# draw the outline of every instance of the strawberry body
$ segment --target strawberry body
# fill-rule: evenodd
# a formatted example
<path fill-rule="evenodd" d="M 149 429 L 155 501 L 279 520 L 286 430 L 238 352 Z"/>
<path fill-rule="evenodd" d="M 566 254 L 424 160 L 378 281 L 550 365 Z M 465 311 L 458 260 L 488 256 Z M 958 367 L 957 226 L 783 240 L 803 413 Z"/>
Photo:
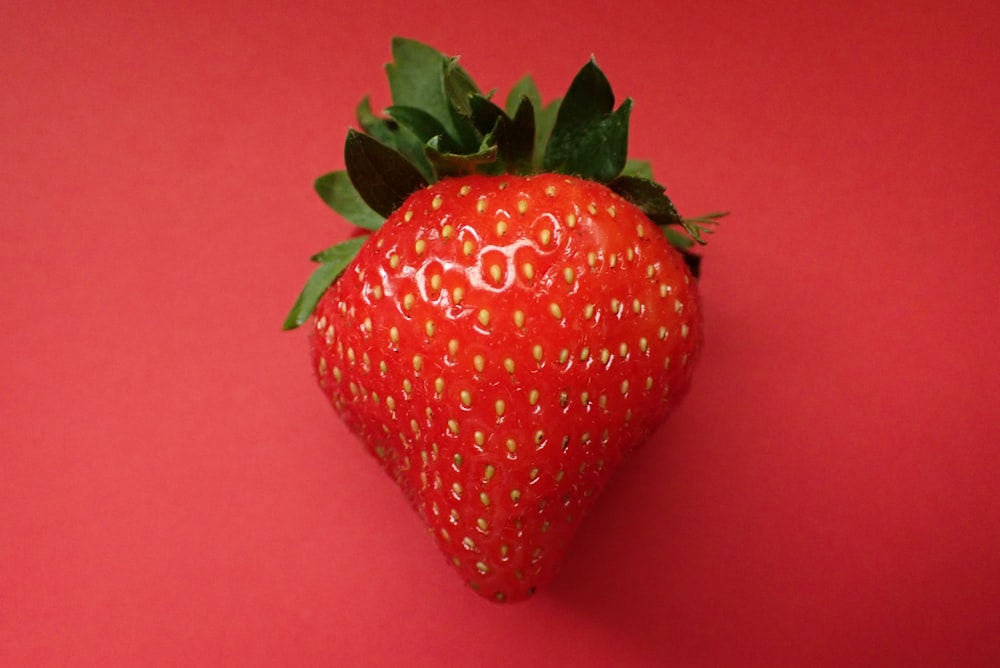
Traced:
<path fill-rule="evenodd" d="M 619 462 L 661 423 L 687 390 L 703 336 L 696 285 L 683 259 L 653 222 L 636 206 L 600 183 L 559 174 L 448 177 L 412 193 L 365 242 L 355 258 L 317 303 L 311 322 L 312 355 L 319 383 L 338 413 L 406 494 L 464 580 L 485 597 L 509 601 L 523 599 L 551 577 L 570 540 Z"/>

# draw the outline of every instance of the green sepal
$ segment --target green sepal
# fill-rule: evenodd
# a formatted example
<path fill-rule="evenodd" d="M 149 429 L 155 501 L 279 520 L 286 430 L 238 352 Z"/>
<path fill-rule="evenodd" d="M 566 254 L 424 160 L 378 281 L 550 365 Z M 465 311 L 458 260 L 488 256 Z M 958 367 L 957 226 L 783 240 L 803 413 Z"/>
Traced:
<path fill-rule="evenodd" d="M 356 112 L 358 123 L 364 132 L 403 155 L 419 171 L 427 182 L 434 181 L 434 171 L 424 152 L 424 146 L 426 142 L 419 137 L 410 128 L 400 125 L 395 119 L 380 117 L 372 111 L 369 98 L 365 97 L 357 107 Z"/>
<path fill-rule="evenodd" d="M 507 172 L 517 174 L 530 173 L 535 139 L 535 117 L 533 105 L 529 98 L 523 96 L 512 117 L 488 98 L 480 95 L 473 95 L 469 97 L 471 117 L 478 131 L 484 134 L 483 144 L 487 145 L 496 144 L 499 166 Z"/>
<path fill-rule="evenodd" d="M 682 225 L 682 218 L 667 195 L 663 186 L 646 178 L 636 176 L 620 175 L 607 183 L 609 188 L 637 206 L 657 225 Z"/>
<path fill-rule="evenodd" d="M 356 255 L 367 239 L 367 236 L 352 238 L 329 248 L 313 256 L 312 260 L 321 263 L 310 276 L 283 324 L 285 330 L 293 329 L 301 325 L 309 318 L 323 294 L 343 272 Z"/>
<path fill-rule="evenodd" d="M 621 176 L 631 176 L 651 181 L 655 180 L 654 179 L 651 163 L 647 160 L 635 159 L 628 159 L 621 173 Z"/>
<path fill-rule="evenodd" d="M 627 162 L 628 126 L 632 102 L 627 98 L 618 109 L 614 110 L 615 99 L 609 82 L 592 58 L 575 77 L 560 105 L 546 150 L 543 165 L 546 171 L 570 174 L 602 183 L 606 183 L 621 173 Z"/>
<path fill-rule="evenodd" d="M 498 149 L 496 145 L 484 142 L 484 146 L 474 153 L 451 153 L 444 150 L 437 138 L 433 138 L 426 146 L 426 152 L 439 177 L 458 176 L 487 171 L 483 166 L 497 162 Z"/>
<path fill-rule="evenodd" d="M 446 144 L 453 150 L 459 150 L 456 142 L 448 136 L 448 132 L 440 121 L 420 108 L 397 105 L 392 105 L 386 109 L 386 113 L 404 127 L 408 129 L 424 144 L 436 137 L 443 137 Z"/>
<path fill-rule="evenodd" d="M 323 175 L 314 181 L 314 189 L 325 203 L 351 223 L 364 229 L 371 230 L 376 230 L 383 224 L 384 218 L 365 203 L 350 180 L 346 171 L 337 171 Z"/>
<path fill-rule="evenodd" d="M 350 129 L 345 144 L 345 162 L 350 179 L 362 199 L 377 213 L 386 218 L 401 205 L 410 194 L 427 185 L 427 181 L 418 169 L 397 151 L 369 136 Z"/>
<path fill-rule="evenodd" d="M 471 78 L 457 63 L 456 59 L 450 58 L 431 47 L 410 39 L 394 38 L 392 42 L 393 62 L 386 65 L 386 71 L 394 104 L 421 109 L 442 123 L 448 134 L 459 142 L 461 149 L 474 149 L 478 142 L 470 121 L 455 105 L 456 99 L 461 99 L 462 91 L 469 86 L 475 87 Z"/>

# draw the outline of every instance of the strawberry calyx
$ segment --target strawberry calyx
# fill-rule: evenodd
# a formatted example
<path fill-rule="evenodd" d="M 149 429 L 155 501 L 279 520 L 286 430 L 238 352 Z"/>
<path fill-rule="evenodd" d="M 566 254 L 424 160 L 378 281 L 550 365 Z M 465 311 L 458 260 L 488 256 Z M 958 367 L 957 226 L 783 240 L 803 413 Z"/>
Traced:
<path fill-rule="evenodd" d="M 333 210 L 363 230 L 375 231 L 413 192 L 446 178 L 475 174 L 487 175 L 560 173 L 601 183 L 640 208 L 663 232 L 670 243 L 681 252 L 696 277 L 701 257 L 691 251 L 726 213 L 715 213 L 683 219 L 653 175 L 649 162 L 627 158 L 629 120 L 633 101 L 627 98 L 616 108 L 611 85 L 592 57 L 575 76 L 564 96 L 544 105 L 535 82 L 527 74 L 511 90 L 501 108 L 491 94 L 483 92 L 456 59 L 414 40 L 396 37 L 392 43 L 393 61 L 385 66 L 393 103 L 380 116 L 373 111 L 367 97 L 355 108 L 359 130 L 348 130 L 344 155 L 346 169 L 325 174 L 315 181 L 315 190 Z M 365 238 L 355 237 L 315 254 L 311 259 L 318 264 L 284 322 L 284 329 L 293 329 L 308 320 L 322 294 L 336 280 L 361 248 Z"/>

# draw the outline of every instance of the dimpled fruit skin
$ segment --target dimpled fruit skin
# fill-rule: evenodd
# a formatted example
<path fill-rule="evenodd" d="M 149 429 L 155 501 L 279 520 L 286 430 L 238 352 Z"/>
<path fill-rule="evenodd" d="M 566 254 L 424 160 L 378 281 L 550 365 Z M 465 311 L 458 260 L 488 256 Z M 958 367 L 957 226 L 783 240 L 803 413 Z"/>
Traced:
<path fill-rule="evenodd" d="M 687 389 L 701 342 L 701 314 L 694 281 L 680 256 L 639 209 L 600 184 L 561 175 L 473 176 L 448 178 L 412 194 L 367 241 L 356 258 L 322 298 L 311 322 L 313 361 L 321 387 L 348 426 L 403 489 L 460 575 L 480 594 L 503 602 L 523 599 L 551 577 L 569 541 L 620 460 L 662 422 Z"/>

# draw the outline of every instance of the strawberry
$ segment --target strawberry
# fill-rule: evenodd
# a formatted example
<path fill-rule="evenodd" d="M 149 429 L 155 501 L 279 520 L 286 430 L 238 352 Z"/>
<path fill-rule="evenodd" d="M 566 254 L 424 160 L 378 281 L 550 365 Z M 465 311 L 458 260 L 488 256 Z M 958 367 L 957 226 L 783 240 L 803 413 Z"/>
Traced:
<path fill-rule="evenodd" d="M 406 495 L 459 575 L 477 592 L 496 601 L 523 600 L 552 577 L 572 537 L 620 462 L 659 426 L 688 389 L 703 337 L 692 247 L 723 213 L 683 220 L 644 164 L 625 159 L 630 100 L 615 108 L 609 83 L 592 60 L 580 71 L 562 100 L 542 107 L 534 84 L 526 77 L 513 90 L 503 110 L 482 93 L 456 61 L 412 40 L 396 39 L 388 71 L 394 104 L 379 118 L 364 101 L 358 109 L 360 131 L 349 131 L 345 148 L 346 171 L 320 176 L 316 189 L 335 210 L 370 231 L 313 256 L 319 264 L 285 322 L 286 329 L 309 322 L 312 359 L 320 387 L 336 411 Z"/>

